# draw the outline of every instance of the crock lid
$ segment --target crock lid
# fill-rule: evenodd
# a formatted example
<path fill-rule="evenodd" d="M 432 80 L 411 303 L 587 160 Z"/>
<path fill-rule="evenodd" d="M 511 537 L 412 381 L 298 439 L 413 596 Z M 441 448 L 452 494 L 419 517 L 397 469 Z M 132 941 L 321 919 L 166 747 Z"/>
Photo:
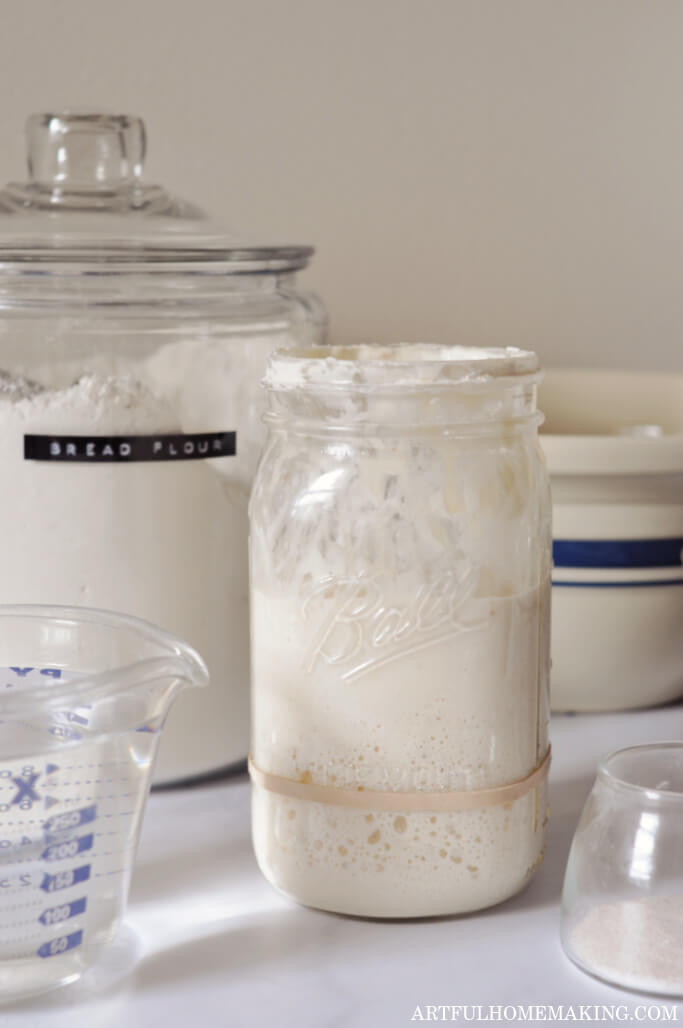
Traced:
<path fill-rule="evenodd" d="M 9 184 L 0 193 L 0 263 L 106 261 L 145 263 L 223 263 L 227 272 L 292 271 L 305 266 L 314 250 L 308 246 L 263 245 L 234 236 L 197 207 L 169 194 L 163 187 L 146 183 L 142 177 L 146 145 L 145 125 L 140 117 L 92 112 L 35 113 L 26 122 L 29 181 Z"/>
<path fill-rule="evenodd" d="M 539 406 L 547 418 L 540 437 L 552 476 L 618 476 L 683 474 L 683 374 L 601 369 L 550 369 L 546 373 L 539 395 Z"/>

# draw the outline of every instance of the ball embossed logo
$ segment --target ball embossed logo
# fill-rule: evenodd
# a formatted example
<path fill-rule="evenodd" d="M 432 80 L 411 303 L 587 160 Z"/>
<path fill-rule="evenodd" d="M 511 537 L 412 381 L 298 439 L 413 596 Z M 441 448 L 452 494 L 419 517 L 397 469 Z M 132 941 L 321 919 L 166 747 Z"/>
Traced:
<path fill-rule="evenodd" d="M 332 576 L 320 582 L 304 601 L 302 610 L 303 618 L 312 627 L 312 642 L 304 663 L 304 671 L 311 672 L 320 663 L 340 666 L 342 680 L 352 682 L 376 668 L 422 649 L 428 648 L 456 635 L 482 629 L 488 623 L 485 615 L 475 618 L 465 616 L 465 605 L 475 594 L 479 580 L 479 568 L 468 565 L 460 569 L 446 571 L 420 586 L 408 603 L 401 607 L 387 601 L 387 577 L 381 574 L 360 574 L 354 577 Z"/>

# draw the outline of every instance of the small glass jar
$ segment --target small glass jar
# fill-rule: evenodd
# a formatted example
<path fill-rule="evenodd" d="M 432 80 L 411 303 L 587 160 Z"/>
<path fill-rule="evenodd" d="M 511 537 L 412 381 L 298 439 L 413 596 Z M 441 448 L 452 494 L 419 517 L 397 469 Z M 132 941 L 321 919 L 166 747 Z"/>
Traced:
<path fill-rule="evenodd" d="M 601 761 L 595 783 L 576 830 L 567 864 L 562 901 L 562 944 L 568 956 L 584 970 L 622 988 L 679 997 L 683 994 L 683 742 L 667 742 L 632 746 L 610 754 Z"/>
<path fill-rule="evenodd" d="M 409 344 L 281 351 L 271 357 L 266 376 L 269 434 L 254 485 L 250 508 L 253 835 L 258 864 L 271 883 L 303 904 L 358 916 L 411 917 L 471 911 L 502 901 L 525 885 L 542 858 L 547 805 L 550 542 L 549 484 L 537 437 L 538 358 L 529 352 Z"/>

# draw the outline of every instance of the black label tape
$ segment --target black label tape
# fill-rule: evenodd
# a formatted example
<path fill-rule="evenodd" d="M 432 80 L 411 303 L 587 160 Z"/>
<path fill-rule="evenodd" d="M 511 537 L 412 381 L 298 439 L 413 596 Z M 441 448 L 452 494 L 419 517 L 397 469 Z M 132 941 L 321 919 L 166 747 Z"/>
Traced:
<path fill-rule="evenodd" d="M 24 436 L 24 460 L 93 463 L 127 463 L 131 462 L 191 460 L 232 456 L 236 455 L 236 431 L 227 432 L 123 436 L 64 436 L 28 434 Z"/>

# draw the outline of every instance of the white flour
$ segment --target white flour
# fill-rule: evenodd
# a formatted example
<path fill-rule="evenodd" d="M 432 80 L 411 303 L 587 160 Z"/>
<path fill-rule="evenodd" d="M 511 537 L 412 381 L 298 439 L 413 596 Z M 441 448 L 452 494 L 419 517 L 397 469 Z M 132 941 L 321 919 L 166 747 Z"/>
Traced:
<path fill-rule="evenodd" d="M 182 777 L 241 757 L 246 749 L 248 702 L 247 518 L 243 489 L 234 490 L 228 477 L 231 458 L 174 462 L 76 463 L 30 461 L 23 458 L 23 434 L 137 435 L 190 431 L 171 405 L 138 378 L 128 375 L 87 374 L 71 387 L 41 390 L 31 382 L 3 375 L 0 381 L 0 464 L 4 485 L 0 516 L 0 603 L 52 603 L 85 605 L 121 611 L 145 618 L 184 638 L 201 652 L 213 677 L 211 688 L 181 697 L 169 718 L 161 747 L 158 777 Z M 244 750 L 228 755 L 226 740 L 228 731 L 244 739 Z M 203 424 L 204 431 L 233 430 L 235 423 Z"/>
<path fill-rule="evenodd" d="M 595 907 L 571 929 L 566 944 L 571 955 L 590 972 L 625 988 L 667 995 L 683 996 L 683 894 L 652 896 L 633 900 L 605 903 Z"/>
<path fill-rule="evenodd" d="M 249 335 L 245 334 L 238 344 L 226 345 L 225 337 L 189 339 L 167 344 L 157 350 L 147 361 L 144 373 L 151 386 L 165 397 L 176 411 L 185 432 L 239 429 L 237 454 L 226 463 L 223 459 L 214 466 L 228 473 L 234 488 L 241 484 L 242 502 L 246 505 L 265 433 L 262 418 L 264 407 L 264 394 L 260 384 L 268 356 L 274 347 L 290 345 L 292 340 L 283 334 Z"/>

